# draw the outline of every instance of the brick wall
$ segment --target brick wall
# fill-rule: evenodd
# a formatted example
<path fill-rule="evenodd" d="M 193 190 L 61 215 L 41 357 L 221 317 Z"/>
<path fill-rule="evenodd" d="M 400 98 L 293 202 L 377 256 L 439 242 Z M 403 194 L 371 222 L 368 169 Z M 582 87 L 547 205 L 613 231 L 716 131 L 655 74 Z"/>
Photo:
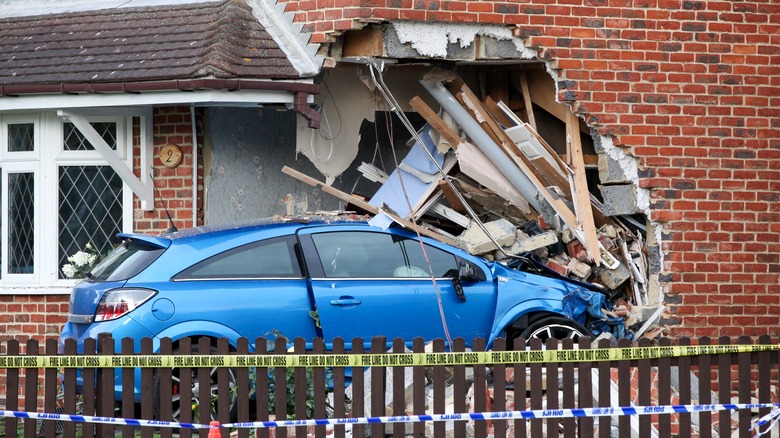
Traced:
<path fill-rule="evenodd" d="M 155 191 L 155 211 L 144 211 L 140 209 L 140 201 L 136 198 L 134 202 L 135 219 L 134 229 L 138 232 L 163 232 L 171 226 L 163 205 L 167 210 L 177 228 L 191 227 L 193 223 L 193 158 L 191 114 L 189 106 L 176 106 L 174 107 L 159 107 L 154 109 L 154 160 L 153 160 L 155 183 L 159 192 Z M 183 158 L 181 164 L 175 168 L 164 167 L 159 158 L 159 151 L 165 144 L 175 144 L 181 148 Z M 197 204 L 198 224 L 202 224 L 203 214 L 202 172 L 198 173 L 198 189 Z M 134 154 L 136 174 L 139 174 L 140 154 L 137 140 Z M 196 112 L 197 135 L 201 136 L 200 116 Z M 203 162 L 201 149 L 197 149 L 199 154 L 198 162 L 201 172 Z M 137 139 L 141 129 L 136 125 L 134 135 Z"/>
<path fill-rule="evenodd" d="M 570 103 L 587 122 L 638 159 L 641 187 L 651 190 L 651 219 L 664 226 L 661 247 L 665 255 L 661 285 L 676 334 L 694 336 L 780 334 L 780 134 L 780 3 L 767 1 L 593 0 L 533 0 L 521 2 L 396 0 L 368 2 L 353 0 L 287 0 L 286 10 L 312 34 L 311 42 L 333 42 L 343 30 L 359 28 L 362 21 L 422 20 L 426 21 L 505 24 L 559 74 L 558 100 Z"/>

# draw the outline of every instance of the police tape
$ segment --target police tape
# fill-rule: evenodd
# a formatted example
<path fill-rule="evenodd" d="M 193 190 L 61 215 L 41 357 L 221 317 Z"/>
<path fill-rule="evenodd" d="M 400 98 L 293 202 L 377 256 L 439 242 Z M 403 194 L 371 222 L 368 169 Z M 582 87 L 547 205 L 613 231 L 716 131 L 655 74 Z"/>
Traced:
<path fill-rule="evenodd" d="M 17 411 L 0 410 L 0 417 L 9 417 L 23 419 L 30 419 L 60 421 L 83 423 L 110 424 L 120 426 L 157 427 L 191 429 L 205 429 L 211 427 L 206 424 L 200 424 L 152 420 L 121 418 L 55 413 L 44 413 Z"/>
<path fill-rule="evenodd" d="M 714 345 L 608 348 L 557 350 L 488 351 L 484 352 L 400 353 L 354 354 L 332 354 L 194 355 L 114 355 L 0 356 L 0 368 L 105 368 L 168 367 L 374 367 L 400 366 L 475 365 L 570 362 L 596 362 L 626 360 L 636 360 L 708 355 L 759 352 L 780 350 L 780 345 Z"/>
<path fill-rule="evenodd" d="M 521 420 L 615 416 L 650 415 L 713 412 L 745 409 L 749 410 L 780 407 L 779 403 L 754 403 L 748 404 L 669 405 L 649 406 L 571 408 L 517 411 L 501 411 L 491 412 L 368 417 L 354 417 L 319 419 L 225 423 L 218 426 L 226 428 L 275 428 L 305 426 L 352 425 L 433 422 L 454 421 Z M 91 416 L 70 414 L 28 412 L 1 410 L 0 417 L 13 417 L 23 419 L 28 419 L 107 424 L 118 426 L 157 427 L 193 429 L 213 428 L 213 424 L 184 423 L 167 421 Z M 769 424 L 774 417 L 770 418 L 773 413 L 761 418 L 751 429 L 755 429 Z"/>
<path fill-rule="evenodd" d="M 649 406 L 575 408 L 545 409 L 518 411 L 502 411 L 475 413 L 436 414 L 372 417 L 350 417 L 344 418 L 268 421 L 225 423 L 220 426 L 231 428 L 268 428 L 331 425 L 347 425 L 434 422 L 450 421 L 509 420 L 529 420 L 538 419 L 619 416 L 696 413 L 739 410 L 744 409 L 748 410 L 780 407 L 779 403 L 753 403 L 747 404 L 669 405 Z M 753 425 L 753 429 L 767 423 Z"/>

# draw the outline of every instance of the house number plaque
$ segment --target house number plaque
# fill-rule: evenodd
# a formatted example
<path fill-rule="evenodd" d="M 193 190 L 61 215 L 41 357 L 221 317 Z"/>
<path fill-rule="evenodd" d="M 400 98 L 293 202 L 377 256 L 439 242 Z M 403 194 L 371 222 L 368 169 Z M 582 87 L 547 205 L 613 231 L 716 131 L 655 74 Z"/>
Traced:
<path fill-rule="evenodd" d="M 160 150 L 160 159 L 163 165 L 169 168 L 175 168 L 181 163 L 182 159 L 182 153 L 180 147 L 174 144 L 165 144 Z"/>

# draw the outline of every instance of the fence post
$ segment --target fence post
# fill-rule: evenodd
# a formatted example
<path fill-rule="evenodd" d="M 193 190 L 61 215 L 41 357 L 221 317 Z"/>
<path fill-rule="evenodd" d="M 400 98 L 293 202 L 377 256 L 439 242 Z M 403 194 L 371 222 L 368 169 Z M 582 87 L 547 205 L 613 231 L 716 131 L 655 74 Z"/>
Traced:
<path fill-rule="evenodd" d="M 560 369 L 562 376 L 562 402 L 561 407 L 568 409 L 575 408 L 575 364 L 574 362 L 563 362 Z M 576 436 L 577 431 L 575 418 L 563 418 L 562 423 L 564 432 L 564 436 Z M 573 350 L 574 346 L 574 341 L 570 338 L 566 338 L 561 341 L 561 348 L 565 350 Z"/>
<path fill-rule="evenodd" d="M 492 406 L 494 411 L 507 411 L 506 382 L 506 365 L 502 363 L 493 365 L 493 402 Z M 497 420 L 493 422 L 493 435 L 496 437 L 506 437 L 507 422 L 504 420 Z M 505 338 L 497 338 L 493 344 L 493 350 L 498 352 L 507 351 Z"/>
<path fill-rule="evenodd" d="M 153 403 L 154 397 L 154 377 L 155 369 L 147 366 L 140 369 L 141 385 L 141 418 L 149 420 L 153 419 L 154 415 Z M 146 337 L 141 339 L 141 350 L 142 355 L 150 356 L 154 353 L 153 338 Z M 154 432 L 152 428 L 146 427 L 141 428 L 141 438 L 153 438 Z"/>
<path fill-rule="evenodd" d="M 679 403 L 683 405 L 692 403 L 692 399 L 691 394 L 692 390 L 691 381 L 691 358 L 687 356 L 678 357 L 679 387 Z M 680 413 L 678 418 L 679 430 L 679 438 L 690 438 L 692 424 L 690 412 Z M 686 337 L 679 338 L 679 346 L 690 346 L 690 339 Z"/>
<path fill-rule="evenodd" d="M 731 354 L 719 354 L 717 359 L 718 375 L 718 392 L 719 404 L 731 403 Z M 722 437 L 730 436 L 731 432 L 731 413 L 728 411 L 720 411 L 718 417 L 719 424 L 718 425 L 719 435 Z M 718 339 L 720 345 L 728 345 L 732 342 L 729 336 L 723 336 Z"/>
<path fill-rule="evenodd" d="M 347 414 L 346 409 L 346 399 L 345 390 L 346 380 L 345 375 L 346 367 L 334 367 L 333 372 L 334 399 L 333 414 L 334 418 L 345 418 Z M 343 338 L 333 338 L 333 353 L 337 355 L 345 353 L 345 347 Z M 345 425 L 334 425 L 334 438 L 345 438 Z"/>
<path fill-rule="evenodd" d="M 352 405 L 351 403 L 352 412 L 351 416 L 357 418 L 365 416 L 365 389 L 364 385 L 365 377 L 365 372 L 362 366 L 357 366 L 352 368 Z M 352 338 L 352 354 L 363 354 L 364 350 L 364 341 L 360 338 Z M 365 426 L 361 425 L 353 425 L 352 433 L 354 438 L 364 438 L 365 434 Z"/>
<path fill-rule="evenodd" d="M 37 408 L 38 372 L 38 368 L 25 368 L 25 384 L 24 399 L 25 411 L 30 412 L 36 412 Z M 33 419 L 26 419 L 23 421 L 25 436 L 37 436 L 36 428 L 38 423 Z M 33 339 L 29 339 L 26 343 L 26 356 L 35 356 L 39 354 L 39 344 L 37 340 Z"/>
<path fill-rule="evenodd" d="M 295 420 L 307 419 L 307 368 L 299 366 L 293 369 L 294 379 L 294 395 L 295 405 L 294 410 Z M 306 354 L 306 343 L 305 339 L 299 337 L 294 339 L 294 353 L 300 355 Z M 304 437 L 307 433 L 307 426 L 299 426 L 295 428 L 295 437 Z"/>
<path fill-rule="evenodd" d="M 8 368 L 6 372 L 6 409 L 12 411 L 19 411 L 19 379 L 20 369 L 16 367 Z M 18 340 L 12 339 L 7 341 L 7 354 L 10 356 L 18 356 L 20 350 Z M 15 417 L 5 418 L 5 431 L 16 431 L 18 428 L 18 419 Z"/>
<path fill-rule="evenodd" d="M 102 368 L 97 370 L 98 376 L 98 415 L 106 417 L 114 417 L 114 404 L 115 400 L 114 393 L 114 367 Z M 103 355 L 111 356 L 115 354 L 115 350 L 114 340 L 109 333 L 102 333 L 98 335 L 98 354 Z M 97 426 L 100 436 L 112 436 L 114 433 L 114 427 L 109 424 L 101 424 Z"/>
<path fill-rule="evenodd" d="M 486 371 L 486 365 L 473 365 L 474 375 L 474 380 L 473 385 L 474 389 L 473 408 L 475 412 L 485 412 L 487 408 L 486 392 L 487 388 Z M 487 436 L 487 422 L 483 420 L 474 422 L 474 434 L 476 438 L 482 438 Z M 486 347 L 486 342 L 484 338 L 477 338 L 473 340 L 473 349 L 476 351 L 485 351 Z"/>
<path fill-rule="evenodd" d="M 425 388 L 426 384 L 425 371 L 425 366 L 415 366 L 413 369 L 413 413 L 416 415 L 423 415 L 426 411 L 426 399 Z M 420 337 L 416 337 L 413 341 L 413 352 L 419 354 L 424 353 L 425 349 L 425 343 L 424 339 Z M 413 424 L 413 436 L 417 438 L 425 437 L 425 423 L 418 422 Z"/>
<path fill-rule="evenodd" d="M 542 371 L 543 367 L 541 363 L 534 362 L 529 364 L 530 374 L 530 405 L 531 409 L 542 409 L 543 405 L 543 380 Z M 531 437 L 541 437 L 543 434 L 543 421 L 540 419 L 531 419 L 530 424 Z M 542 349 L 542 341 L 537 338 L 530 339 L 530 350 L 537 351 Z"/>
<path fill-rule="evenodd" d="M 391 371 L 393 379 L 392 398 L 392 403 L 393 415 L 405 415 L 406 411 L 405 382 L 406 366 L 393 366 Z M 392 427 L 393 433 L 393 437 L 398 437 L 405 436 L 406 423 L 394 423 Z M 405 350 L 405 344 L 403 338 L 394 338 L 393 343 L 392 353 L 403 353 Z"/>
<path fill-rule="evenodd" d="M 121 368 L 122 382 L 122 399 L 121 403 L 122 409 L 122 417 L 129 418 L 134 418 L 135 414 L 134 391 L 134 368 L 126 367 Z M 125 338 L 121 340 L 121 347 L 122 355 L 132 355 L 134 352 L 134 339 L 130 338 Z M 122 434 L 123 438 L 133 438 L 135 431 L 133 426 L 122 426 Z"/>
<path fill-rule="evenodd" d="M 515 363 L 513 367 L 513 376 L 514 406 L 514 410 L 526 410 L 527 406 L 527 389 L 526 385 L 527 379 L 527 363 Z M 514 437 L 519 438 L 526 438 L 527 433 L 527 422 L 521 419 L 517 419 L 513 421 Z M 526 340 L 522 338 L 515 338 L 513 341 L 513 350 L 522 352 L 526 350 Z"/>
<path fill-rule="evenodd" d="M 377 366 L 370 367 L 371 379 L 371 416 L 381 416 L 385 415 L 385 407 L 386 403 L 385 396 L 386 387 L 385 374 L 385 368 Z M 371 344 L 372 346 L 371 353 L 376 354 L 386 353 L 387 350 L 386 337 L 374 337 Z M 373 423 L 370 428 L 372 437 L 380 437 L 384 436 L 385 425 L 381 423 Z"/>
<path fill-rule="evenodd" d="M 62 383 L 63 387 L 63 405 L 65 414 L 77 414 L 78 409 L 76 385 L 77 369 L 70 367 L 63 369 L 64 378 Z M 64 350 L 64 354 L 68 356 L 73 356 L 77 355 L 77 347 L 75 338 L 65 339 Z M 67 421 L 63 423 L 64 438 L 70 438 L 75 437 L 76 423 Z"/>
<path fill-rule="evenodd" d="M 752 381 L 751 364 L 751 352 L 743 352 L 738 354 L 737 370 L 738 376 L 738 397 L 739 403 L 750 403 L 751 399 L 751 385 Z M 739 438 L 751 438 L 751 410 L 743 409 L 738 411 Z M 740 336 L 738 340 L 738 345 L 748 345 L 752 344 L 750 337 L 746 336 Z"/>
<path fill-rule="evenodd" d="M 468 391 L 466 377 L 466 365 L 455 365 L 451 367 L 453 388 L 452 387 L 453 394 L 460 395 L 454 397 L 453 404 L 453 410 L 457 413 L 463 413 L 466 409 L 466 402 L 465 395 Z M 462 437 L 467 435 L 466 430 L 467 426 L 466 422 L 459 421 L 453 423 L 453 430 L 454 436 Z M 465 338 L 458 337 L 453 340 L 452 351 L 460 353 L 465 352 Z M 443 366 L 439 365 L 433 369 L 439 369 L 443 372 L 445 369 Z M 444 384 L 442 384 L 442 395 L 444 392 Z M 445 409 L 442 407 L 442 414 Z"/>
<path fill-rule="evenodd" d="M 266 421 L 270 418 L 269 391 L 269 379 L 268 368 L 264 366 L 255 368 L 255 386 L 256 408 L 257 421 Z M 255 352 L 260 355 L 264 355 L 268 353 L 268 342 L 265 338 L 259 337 L 255 339 Z M 266 428 L 259 428 L 256 432 L 257 438 L 269 438 L 269 430 Z"/>
<path fill-rule="evenodd" d="M 160 420 L 168 421 L 172 420 L 173 387 L 173 383 L 172 379 L 173 371 L 171 367 L 165 367 L 156 370 L 156 379 L 157 385 L 153 384 L 151 401 L 153 405 L 152 408 L 153 413 L 158 416 Z M 173 347 L 172 338 L 165 337 L 160 340 L 160 353 L 164 355 L 173 355 Z M 160 438 L 172 438 L 172 432 L 171 428 L 160 428 Z M 148 402 L 151 400 L 142 400 L 142 411 L 144 402 Z M 157 405 L 154 405 L 155 401 Z"/>
<path fill-rule="evenodd" d="M 611 404 L 611 363 L 606 361 L 602 361 L 598 363 L 598 407 L 609 407 Z M 612 419 L 608 416 L 598 417 L 599 438 L 611 438 L 612 434 L 611 431 Z M 597 348 L 602 349 L 610 348 L 610 341 L 606 339 L 602 339 L 597 343 Z"/>
<path fill-rule="evenodd" d="M 286 372 L 286 367 L 275 366 L 274 369 L 274 395 L 276 406 L 275 412 L 277 420 L 281 421 L 286 420 L 287 415 Z M 286 339 L 282 337 L 275 338 L 274 354 L 281 355 L 286 355 Z M 287 438 L 287 428 L 278 428 L 275 432 L 277 438 Z"/>
<path fill-rule="evenodd" d="M 698 404 L 712 404 L 712 399 L 711 393 L 712 389 L 712 372 L 711 363 L 712 359 L 711 355 L 702 355 L 697 357 L 697 361 L 699 369 L 699 386 L 698 390 L 699 396 Z M 699 412 L 699 436 L 702 438 L 712 438 L 712 412 Z M 699 345 L 706 346 L 711 344 L 711 339 L 708 337 L 703 337 L 698 340 Z"/>
<path fill-rule="evenodd" d="M 580 361 L 577 366 L 578 378 L 578 387 L 579 407 L 584 408 L 594 407 L 592 371 L 592 362 Z M 593 438 L 594 424 L 593 417 L 583 417 L 578 419 L 578 429 L 580 438 Z M 579 340 L 579 350 L 589 350 L 593 348 L 590 337 L 581 337 Z"/>
<path fill-rule="evenodd" d="M 44 372 L 44 412 L 49 413 L 57 413 L 58 381 L 58 368 L 46 368 Z M 61 422 L 47 420 L 43 422 L 44 438 L 55 438 L 57 427 Z M 45 351 L 47 355 L 52 356 L 57 355 L 57 339 L 47 339 L 45 342 Z"/>
<path fill-rule="evenodd" d="M 651 393 L 654 388 L 658 389 L 653 383 L 651 374 L 652 370 L 650 360 L 639 360 L 637 364 L 637 373 L 638 389 L 637 387 L 638 396 L 636 401 L 639 405 L 646 406 L 651 404 Z M 638 417 L 638 425 L 640 430 L 646 431 L 650 431 L 652 427 L 652 417 L 645 415 Z M 637 346 L 642 348 L 651 346 L 651 340 L 643 338 L 638 341 Z"/>
<path fill-rule="evenodd" d="M 321 366 L 312 368 L 313 398 L 314 398 L 313 417 L 317 419 L 327 418 L 326 399 L 326 389 L 325 368 Z M 313 342 L 313 353 L 321 355 L 325 353 L 325 346 L 322 338 L 315 338 Z M 326 438 L 326 426 L 315 426 L 315 438 Z M 339 390 L 343 392 L 343 385 Z M 334 383 L 334 391 L 337 390 Z M 337 354 L 334 350 L 332 353 Z"/>
<path fill-rule="evenodd" d="M 249 367 L 240 367 L 236 369 L 237 413 L 237 418 L 239 422 L 245 422 L 249 421 L 249 406 L 250 396 L 249 391 L 250 385 L 254 385 L 254 382 L 250 382 L 249 377 Z M 236 349 L 236 354 L 241 355 L 248 355 L 248 338 L 241 337 L 237 340 Z M 237 430 L 237 438 L 248 438 L 249 434 L 249 429 L 245 428 L 241 428 Z M 255 392 L 257 397 L 259 392 Z"/>
<path fill-rule="evenodd" d="M 229 379 L 231 374 L 232 369 L 225 367 L 219 367 L 216 372 L 217 376 L 217 420 L 223 423 L 227 423 L 231 421 L 231 410 L 230 402 L 232 397 Z M 217 347 L 216 352 L 211 351 L 210 354 L 215 354 L 225 356 L 229 354 L 230 345 L 228 339 L 223 337 L 217 340 Z M 219 428 L 222 438 L 229 438 L 230 430 L 226 428 Z"/>

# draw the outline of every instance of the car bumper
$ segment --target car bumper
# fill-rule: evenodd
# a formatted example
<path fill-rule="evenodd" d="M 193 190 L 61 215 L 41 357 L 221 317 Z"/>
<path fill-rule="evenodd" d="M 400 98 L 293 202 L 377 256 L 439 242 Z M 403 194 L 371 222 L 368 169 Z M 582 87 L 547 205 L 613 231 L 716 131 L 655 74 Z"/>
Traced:
<path fill-rule="evenodd" d="M 89 324 L 77 324 L 67 321 L 62 330 L 58 342 L 58 350 L 60 354 L 64 353 L 65 340 L 75 338 L 77 347 L 77 354 L 84 354 L 84 343 L 86 339 L 97 339 L 100 334 L 106 333 L 111 335 L 115 340 L 115 354 L 121 353 L 121 339 L 128 337 L 136 339 L 150 336 L 153 340 L 153 350 L 157 351 L 159 347 L 159 339 L 135 321 L 126 317 L 111 321 Z M 140 368 L 134 368 L 134 393 L 136 401 L 140 401 L 141 383 L 141 375 Z M 116 368 L 114 391 L 116 400 L 121 399 L 122 389 L 122 379 L 121 368 Z M 81 370 L 77 372 L 77 385 L 80 393 L 83 384 Z M 134 347 L 135 353 L 140 353 L 140 341 Z"/>

